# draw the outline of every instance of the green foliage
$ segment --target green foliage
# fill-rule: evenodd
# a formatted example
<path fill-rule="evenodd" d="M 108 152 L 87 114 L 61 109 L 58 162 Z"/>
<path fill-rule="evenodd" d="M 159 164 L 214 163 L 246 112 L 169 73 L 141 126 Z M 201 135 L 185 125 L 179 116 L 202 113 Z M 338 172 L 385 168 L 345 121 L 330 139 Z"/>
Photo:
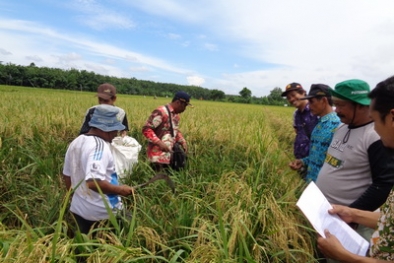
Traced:
<path fill-rule="evenodd" d="M 141 95 L 154 97 L 171 98 L 176 91 L 183 90 L 187 92 L 196 100 L 204 100 L 223 101 L 239 103 L 273 105 L 283 105 L 284 99 L 278 96 L 278 92 L 280 92 L 280 88 L 275 88 L 268 97 L 256 98 L 258 97 L 252 97 L 252 93 L 248 88 L 244 87 L 240 92 L 240 96 L 226 95 L 223 91 L 215 89 L 211 90 L 201 87 L 186 85 L 180 85 L 169 83 L 160 83 L 132 78 L 119 78 L 111 76 L 105 76 L 83 70 L 72 69 L 64 70 L 58 68 L 38 67 L 33 63 L 28 66 L 16 65 L 11 63 L 5 64 L 0 64 L 0 84 L 21 86 L 39 88 L 46 88 L 68 90 L 95 92 L 98 85 L 107 82 L 116 86 L 118 94 Z"/>
<path fill-rule="evenodd" d="M 244 98 L 245 100 L 249 100 L 251 98 L 252 94 L 252 92 L 246 87 L 244 87 L 239 93 L 243 99 Z"/>

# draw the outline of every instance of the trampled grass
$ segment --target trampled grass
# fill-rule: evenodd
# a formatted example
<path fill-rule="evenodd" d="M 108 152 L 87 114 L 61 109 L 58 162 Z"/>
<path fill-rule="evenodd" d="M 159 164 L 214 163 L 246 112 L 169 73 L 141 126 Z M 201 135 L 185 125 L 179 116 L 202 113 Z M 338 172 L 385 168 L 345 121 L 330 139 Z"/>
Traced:
<path fill-rule="evenodd" d="M 287 168 L 294 133 L 291 126 L 292 108 L 199 101 L 193 100 L 194 108 L 189 108 L 181 116 L 180 127 L 189 145 L 189 163 L 186 170 L 174 173 L 172 178 L 176 184 L 175 196 L 163 180 L 138 190 L 135 197 L 123 198 L 127 206 L 134 214 L 133 221 L 124 222 L 123 226 L 111 230 L 106 226 L 95 236 L 80 236 L 74 239 L 68 237 L 70 225 L 67 210 L 68 199 L 60 178 L 65 152 L 69 143 L 77 136 L 85 111 L 98 102 L 93 93 L 0 86 L 2 102 L 0 106 L 0 137 L 2 141 L 0 151 L 0 250 L 0 262 L 76 262 L 75 248 L 82 249 L 89 262 L 313 262 L 313 235 L 295 205 L 299 191 L 303 186 L 301 180 Z M 120 95 L 116 104 L 127 111 L 131 136 L 135 138 L 145 147 L 146 142 L 141 133 L 141 128 L 154 107 L 170 102 L 171 98 L 157 98 Z M 148 166 L 143 148 L 139 157 L 139 161 L 125 182 L 135 186 L 146 181 L 155 174 Z"/>

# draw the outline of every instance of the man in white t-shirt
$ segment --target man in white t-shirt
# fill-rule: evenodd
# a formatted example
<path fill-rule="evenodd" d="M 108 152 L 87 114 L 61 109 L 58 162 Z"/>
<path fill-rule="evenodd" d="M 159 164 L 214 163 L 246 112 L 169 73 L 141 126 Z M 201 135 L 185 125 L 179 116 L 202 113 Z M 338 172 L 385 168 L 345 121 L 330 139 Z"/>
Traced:
<path fill-rule="evenodd" d="M 114 137 L 116 137 L 118 132 L 124 130 L 125 126 L 117 119 L 118 109 L 110 105 L 97 105 L 89 123 L 90 130 L 85 134 L 80 135 L 71 142 L 66 153 L 63 171 L 63 178 L 68 190 L 73 189 L 74 193 L 72 197 L 70 210 L 74 216 L 81 233 L 87 234 L 93 225 L 97 222 L 108 219 L 111 213 L 115 213 L 123 208 L 120 196 L 127 196 L 133 194 L 133 188 L 126 185 L 119 185 L 112 154 L 110 148 L 110 144 Z"/>

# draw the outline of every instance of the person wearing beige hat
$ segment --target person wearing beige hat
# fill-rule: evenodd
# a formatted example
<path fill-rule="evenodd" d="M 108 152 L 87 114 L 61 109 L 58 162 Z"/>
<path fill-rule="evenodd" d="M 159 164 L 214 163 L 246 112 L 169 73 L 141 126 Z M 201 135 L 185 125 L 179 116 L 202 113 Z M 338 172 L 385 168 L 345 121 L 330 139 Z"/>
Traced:
<path fill-rule="evenodd" d="M 125 136 L 129 130 L 127 117 L 125 111 L 121 108 L 115 106 L 115 102 L 117 98 L 116 95 L 116 87 L 108 83 L 105 83 L 98 86 L 97 91 L 98 102 L 100 106 L 100 104 L 104 104 L 111 105 L 117 108 L 119 113 L 118 113 L 117 117 L 122 123 L 125 127 L 125 128 L 121 133 L 122 136 Z M 84 120 L 79 134 L 84 134 L 88 132 L 90 127 L 89 126 L 89 122 L 92 116 L 97 105 L 93 106 L 94 107 L 89 108 L 85 114 Z"/>

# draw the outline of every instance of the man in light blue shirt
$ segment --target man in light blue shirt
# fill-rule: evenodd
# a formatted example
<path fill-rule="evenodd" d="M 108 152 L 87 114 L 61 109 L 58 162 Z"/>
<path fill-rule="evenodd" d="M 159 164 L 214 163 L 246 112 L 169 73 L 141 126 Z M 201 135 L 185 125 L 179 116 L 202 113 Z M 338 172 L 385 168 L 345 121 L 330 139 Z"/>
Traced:
<path fill-rule="evenodd" d="M 326 157 L 326 153 L 332 139 L 335 130 L 341 122 L 339 118 L 332 108 L 333 105 L 329 86 L 322 84 L 312 84 L 312 85 L 308 95 L 300 100 L 308 100 L 310 109 L 313 114 L 319 117 L 318 122 L 312 132 L 308 156 L 301 159 L 296 159 L 289 164 L 290 168 L 294 170 L 300 170 L 305 164 L 307 167 L 306 181 L 316 181 L 317 177 Z"/>

